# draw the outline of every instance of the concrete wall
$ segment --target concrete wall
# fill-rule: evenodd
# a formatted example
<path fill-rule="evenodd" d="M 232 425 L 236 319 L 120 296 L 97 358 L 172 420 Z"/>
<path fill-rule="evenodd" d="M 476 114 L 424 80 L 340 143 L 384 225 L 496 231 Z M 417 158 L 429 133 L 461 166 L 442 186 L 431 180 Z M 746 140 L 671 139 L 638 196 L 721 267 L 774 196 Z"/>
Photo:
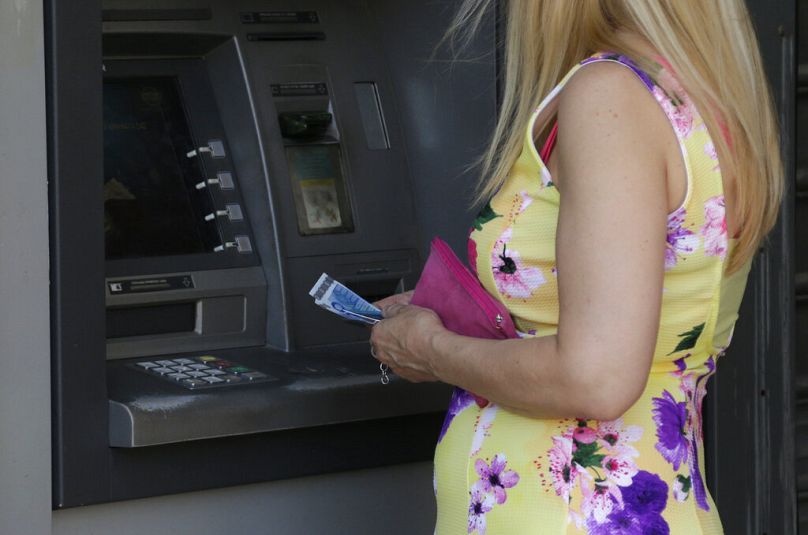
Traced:
<path fill-rule="evenodd" d="M 35 0 L 0 0 L 0 369 L 3 377 L 0 383 L 0 534 L 19 535 L 50 533 L 50 397 L 48 236 L 46 134 L 42 2 Z"/>

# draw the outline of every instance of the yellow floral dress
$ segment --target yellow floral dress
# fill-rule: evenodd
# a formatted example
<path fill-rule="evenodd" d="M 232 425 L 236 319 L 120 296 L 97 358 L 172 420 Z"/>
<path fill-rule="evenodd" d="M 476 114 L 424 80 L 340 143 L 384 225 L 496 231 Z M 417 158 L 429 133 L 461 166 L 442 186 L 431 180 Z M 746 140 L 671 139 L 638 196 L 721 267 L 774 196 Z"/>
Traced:
<path fill-rule="evenodd" d="M 520 535 L 525 534 L 679 534 L 723 534 L 718 513 L 704 481 L 701 408 L 707 381 L 730 340 L 750 266 L 726 276 L 725 264 L 734 242 L 727 237 L 722 180 L 715 149 L 700 115 L 669 71 L 661 66 L 647 73 L 625 56 L 599 53 L 575 66 L 537 109 L 526 131 L 524 147 L 507 180 L 474 222 L 469 241 L 469 260 L 484 287 L 509 307 L 518 329 L 530 337 L 556 334 L 559 314 L 555 243 L 560 195 L 533 143 L 533 125 L 575 72 L 592 62 L 611 61 L 633 70 L 665 111 L 680 144 L 687 172 L 687 195 L 682 205 L 668 216 L 664 285 L 659 332 L 648 384 L 639 401 L 619 419 L 612 421 L 573 419 L 543 420 L 516 415 L 492 403 L 481 407 L 467 391 L 455 389 L 435 454 L 435 487 L 438 509 L 436 534 Z"/>

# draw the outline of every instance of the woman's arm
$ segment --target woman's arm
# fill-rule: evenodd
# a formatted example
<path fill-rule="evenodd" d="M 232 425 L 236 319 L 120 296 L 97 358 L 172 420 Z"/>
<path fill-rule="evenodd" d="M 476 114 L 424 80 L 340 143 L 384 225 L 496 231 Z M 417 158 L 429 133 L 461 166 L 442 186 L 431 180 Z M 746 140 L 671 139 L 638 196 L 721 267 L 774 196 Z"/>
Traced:
<path fill-rule="evenodd" d="M 372 339 L 377 356 L 405 378 L 432 378 L 463 387 L 514 410 L 540 417 L 585 417 L 610 420 L 624 413 L 641 394 L 646 384 L 656 342 L 661 302 L 667 210 L 667 155 L 676 138 L 660 107 L 631 71 L 620 65 L 603 63 L 582 68 L 565 87 L 559 102 L 558 176 L 562 195 L 556 245 L 560 308 L 558 335 L 521 340 L 492 341 L 459 336 L 445 330 L 433 312 L 413 306 L 392 305 L 384 310 L 391 318 L 374 327 Z"/>

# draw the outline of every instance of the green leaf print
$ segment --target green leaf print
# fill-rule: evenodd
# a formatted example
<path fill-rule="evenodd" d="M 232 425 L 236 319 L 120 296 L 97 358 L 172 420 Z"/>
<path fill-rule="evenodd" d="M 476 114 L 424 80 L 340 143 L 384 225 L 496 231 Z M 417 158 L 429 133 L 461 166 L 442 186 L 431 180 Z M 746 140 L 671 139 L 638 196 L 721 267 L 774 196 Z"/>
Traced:
<path fill-rule="evenodd" d="M 668 355 L 695 347 L 696 343 L 704 328 L 705 323 L 703 323 L 694 327 L 689 331 L 677 335 L 682 338 L 674 350 L 668 354 Z"/>
<path fill-rule="evenodd" d="M 575 443 L 577 448 L 573 455 L 573 461 L 583 467 L 593 467 L 600 468 L 605 457 L 605 455 L 597 453 L 600 448 L 597 442 L 586 444 L 584 444 L 577 441 Z"/>
<path fill-rule="evenodd" d="M 686 494 L 689 493 L 691 486 L 691 478 L 681 474 L 677 474 L 676 478 L 682 486 L 681 491 Z"/>
<path fill-rule="evenodd" d="M 477 231 L 481 231 L 483 225 L 498 217 L 502 217 L 501 215 L 494 212 L 491 206 L 489 201 L 482 209 L 474 221 L 473 226 Z"/>

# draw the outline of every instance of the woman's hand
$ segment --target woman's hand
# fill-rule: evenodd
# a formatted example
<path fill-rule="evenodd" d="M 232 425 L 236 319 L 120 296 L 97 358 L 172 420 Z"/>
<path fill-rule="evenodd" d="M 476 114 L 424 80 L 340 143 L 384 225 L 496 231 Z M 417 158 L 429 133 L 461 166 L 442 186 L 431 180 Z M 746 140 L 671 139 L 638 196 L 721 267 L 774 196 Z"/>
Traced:
<path fill-rule="evenodd" d="M 434 354 L 432 347 L 432 341 L 434 337 L 446 332 L 438 316 L 431 310 L 413 305 L 408 305 L 411 294 L 402 299 L 384 304 L 389 300 L 406 295 L 400 294 L 381 301 L 376 305 L 383 304 L 382 310 L 385 318 L 373 327 L 370 341 L 374 356 L 382 363 L 387 364 L 394 373 L 411 382 L 427 382 L 439 380 L 433 371 L 431 358 Z"/>
<path fill-rule="evenodd" d="M 394 304 L 409 305 L 413 295 L 414 290 L 392 295 L 371 304 L 383 310 L 387 307 Z"/>

